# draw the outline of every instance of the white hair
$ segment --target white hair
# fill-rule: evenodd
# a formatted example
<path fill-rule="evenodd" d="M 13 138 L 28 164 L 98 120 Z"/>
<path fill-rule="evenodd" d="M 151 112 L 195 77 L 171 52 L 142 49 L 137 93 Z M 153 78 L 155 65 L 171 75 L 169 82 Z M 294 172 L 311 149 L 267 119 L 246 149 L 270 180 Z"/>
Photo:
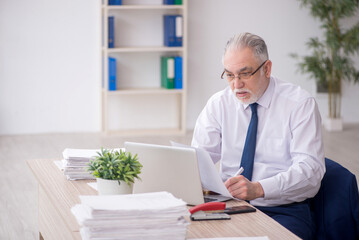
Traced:
<path fill-rule="evenodd" d="M 225 47 L 224 52 L 222 59 L 222 64 L 225 54 L 229 51 L 230 51 L 247 48 L 247 47 L 251 49 L 256 58 L 257 58 L 262 61 L 268 60 L 268 52 L 266 44 L 264 40 L 260 37 L 256 35 L 246 32 L 247 33 L 243 33 L 237 34 L 230 38 L 227 43 Z"/>

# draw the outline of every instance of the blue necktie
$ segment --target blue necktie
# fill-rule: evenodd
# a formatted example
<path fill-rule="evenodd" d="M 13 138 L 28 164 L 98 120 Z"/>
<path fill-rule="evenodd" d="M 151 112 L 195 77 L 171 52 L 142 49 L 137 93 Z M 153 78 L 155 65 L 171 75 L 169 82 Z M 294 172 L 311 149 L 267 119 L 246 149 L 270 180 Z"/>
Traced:
<path fill-rule="evenodd" d="M 244 170 L 242 175 L 251 181 L 252 177 L 253 165 L 255 152 L 256 144 L 257 127 L 258 123 L 257 108 L 258 103 L 254 103 L 249 105 L 251 109 L 252 113 L 251 120 L 248 129 L 244 148 L 241 161 L 241 165 L 244 169 Z"/>

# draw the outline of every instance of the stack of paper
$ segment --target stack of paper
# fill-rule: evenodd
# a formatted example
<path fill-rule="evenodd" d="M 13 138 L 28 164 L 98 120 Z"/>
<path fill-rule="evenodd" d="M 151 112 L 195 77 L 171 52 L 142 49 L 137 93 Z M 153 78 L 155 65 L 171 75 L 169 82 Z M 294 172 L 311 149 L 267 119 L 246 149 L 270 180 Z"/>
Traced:
<path fill-rule="evenodd" d="M 92 158 L 93 160 L 98 154 L 96 153 L 102 151 L 99 149 L 74 149 L 66 148 L 63 152 L 63 156 L 64 160 L 62 160 L 63 170 L 64 168 L 64 174 L 66 175 L 67 179 L 73 180 L 84 179 L 95 179 L 95 178 L 92 174 L 87 171 L 88 165 L 88 164 Z M 119 149 L 113 149 L 119 151 L 121 150 Z"/>
<path fill-rule="evenodd" d="M 83 239 L 90 240 L 94 239 L 98 240 L 105 239 L 124 239 L 128 240 L 137 239 L 142 239 L 146 240 L 155 239 L 170 239 L 174 240 L 178 239 L 185 240 L 187 228 L 189 224 L 183 217 L 189 214 L 185 202 L 174 197 L 171 193 L 165 192 L 157 192 L 155 193 L 149 193 L 125 195 L 106 195 L 80 196 L 81 204 L 78 204 L 71 209 L 81 227 L 80 232 Z"/>
<path fill-rule="evenodd" d="M 66 175 L 67 179 L 73 180 L 82 179 L 95 179 L 95 178 L 92 174 L 87 171 L 89 161 L 94 158 L 99 150 L 83 149 L 72 149 L 66 148 L 63 152 L 63 157 L 65 159 L 61 161 L 63 162 L 64 174 Z"/>

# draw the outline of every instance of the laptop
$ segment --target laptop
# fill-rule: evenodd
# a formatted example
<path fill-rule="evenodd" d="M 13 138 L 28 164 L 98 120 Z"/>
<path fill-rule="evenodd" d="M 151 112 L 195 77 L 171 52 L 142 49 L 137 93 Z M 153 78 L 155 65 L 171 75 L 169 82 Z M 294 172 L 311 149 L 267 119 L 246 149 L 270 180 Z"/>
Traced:
<path fill-rule="evenodd" d="M 171 193 L 176 197 L 181 199 L 189 205 L 196 205 L 211 201 L 228 201 L 230 198 L 219 195 L 203 195 L 201 180 L 197 161 L 197 157 L 195 149 L 160 145 L 130 142 L 125 142 L 125 149 L 133 154 L 137 154 L 139 160 L 143 167 L 139 176 L 143 180 L 135 180 L 133 193 L 143 193 L 150 192 L 167 191 Z"/>

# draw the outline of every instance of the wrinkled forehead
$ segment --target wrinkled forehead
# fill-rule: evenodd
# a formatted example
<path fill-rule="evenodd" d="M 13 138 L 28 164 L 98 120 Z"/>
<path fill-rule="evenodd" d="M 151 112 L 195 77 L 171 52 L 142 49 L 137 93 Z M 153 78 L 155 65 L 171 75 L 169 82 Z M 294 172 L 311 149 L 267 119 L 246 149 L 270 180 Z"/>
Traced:
<path fill-rule="evenodd" d="M 228 70 L 234 68 L 243 68 L 247 67 L 248 68 L 252 66 L 258 62 L 259 60 L 256 58 L 251 49 L 247 48 L 243 48 L 245 49 L 229 49 L 225 54 L 223 60 L 223 64 L 224 68 Z"/>

